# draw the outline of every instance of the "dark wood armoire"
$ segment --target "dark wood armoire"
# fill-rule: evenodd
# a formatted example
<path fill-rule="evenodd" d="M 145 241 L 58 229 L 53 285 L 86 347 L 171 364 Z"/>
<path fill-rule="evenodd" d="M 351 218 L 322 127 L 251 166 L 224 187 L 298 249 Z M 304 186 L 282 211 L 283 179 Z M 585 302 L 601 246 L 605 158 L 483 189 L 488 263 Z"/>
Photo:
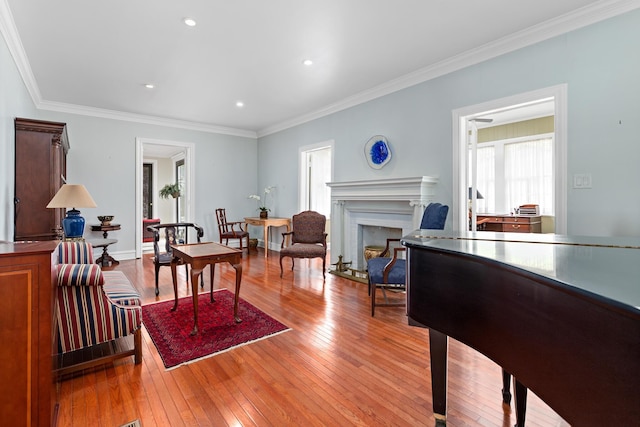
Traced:
<path fill-rule="evenodd" d="M 46 206 L 66 180 L 66 157 L 69 147 L 65 123 L 52 122 L 20 118 L 15 118 L 15 200 L 14 237 L 15 241 L 44 240 L 53 240 L 60 239 L 63 233 L 61 223 L 64 216 L 64 209 L 48 209 Z"/>

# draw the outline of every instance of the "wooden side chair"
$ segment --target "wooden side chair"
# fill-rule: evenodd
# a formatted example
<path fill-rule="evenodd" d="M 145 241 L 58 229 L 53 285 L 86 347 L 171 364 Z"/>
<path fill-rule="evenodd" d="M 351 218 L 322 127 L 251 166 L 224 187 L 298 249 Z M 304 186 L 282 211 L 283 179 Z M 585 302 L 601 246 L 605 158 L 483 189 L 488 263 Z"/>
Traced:
<path fill-rule="evenodd" d="M 240 250 L 243 251 L 243 239 L 246 239 L 246 243 L 247 251 L 249 251 L 249 232 L 245 229 L 246 225 L 243 221 L 228 222 L 226 216 L 226 212 L 224 208 L 218 208 L 216 211 L 216 216 L 218 225 L 219 237 L 219 242 L 221 245 L 224 238 L 225 242 L 225 245 L 228 245 L 229 239 L 238 239 L 239 241 Z"/>
<path fill-rule="evenodd" d="M 323 278 L 325 278 L 326 266 L 326 258 L 327 246 L 326 242 L 327 234 L 325 231 L 326 223 L 326 217 L 318 212 L 312 211 L 305 211 L 292 216 L 292 229 L 290 232 L 282 233 L 283 240 L 282 240 L 279 263 L 280 265 L 280 278 L 283 274 L 282 260 L 286 257 L 290 257 L 292 261 L 292 271 L 294 268 L 294 258 L 322 258 L 323 262 Z M 285 247 L 286 238 L 290 236 L 291 244 Z"/>
<path fill-rule="evenodd" d="M 189 235 L 195 231 L 197 242 L 200 243 L 201 239 L 204 235 L 204 229 L 198 225 L 193 223 L 165 223 L 163 224 L 151 225 L 147 227 L 147 231 L 153 233 L 154 258 L 155 276 L 155 294 L 159 296 L 159 271 L 161 266 L 170 266 L 173 256 L 171 246 L 173 244 L 189 244 Z M 187 282 L 189 281 L 188 267 L 185 263 Z M 161 236 L 164 238 L 164 244 L 162 250 L 160 244 Z"/>

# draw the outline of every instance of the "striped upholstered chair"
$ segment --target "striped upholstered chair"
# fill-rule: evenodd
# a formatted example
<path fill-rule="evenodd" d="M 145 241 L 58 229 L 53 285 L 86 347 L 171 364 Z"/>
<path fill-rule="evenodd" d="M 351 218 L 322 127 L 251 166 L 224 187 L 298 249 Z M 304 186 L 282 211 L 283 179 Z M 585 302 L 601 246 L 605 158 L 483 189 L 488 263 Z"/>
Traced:
<path fill-rule="evenodd" d="M 63 242 L 58 246 L 57 259 L 58 284 L 55 311 L 58 330 L 59 374 L 64 374 L 110 362 L 117 358 L 133 355 L 136 365 L 142 362 L 141 342 L 142 308 L 139 294 L 121 271 L 103 271 L 99 265 L 94 263 L 92 245 L 86 242 Z M 134 348 L 122 350 L 123 345 L 117 345 L 115 340 L 133 334 Z M 102 345 L 100 351 L 86 351 L 89 347 Z M 78 355 L 84 351 L 92 356 L 88 358 Z"/>

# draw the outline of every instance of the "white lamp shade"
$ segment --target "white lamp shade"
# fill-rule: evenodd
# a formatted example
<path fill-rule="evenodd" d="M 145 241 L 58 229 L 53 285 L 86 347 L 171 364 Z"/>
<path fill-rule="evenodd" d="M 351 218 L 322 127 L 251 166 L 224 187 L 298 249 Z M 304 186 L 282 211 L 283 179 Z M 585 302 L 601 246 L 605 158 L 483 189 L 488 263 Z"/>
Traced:
<path fill-rule="evenodd" d="M 47 206 L 47 208 L 93 208 L 97 207 L 96 203 L 83 185 L 75 184 L 64 184 L 59 190 Z"/>

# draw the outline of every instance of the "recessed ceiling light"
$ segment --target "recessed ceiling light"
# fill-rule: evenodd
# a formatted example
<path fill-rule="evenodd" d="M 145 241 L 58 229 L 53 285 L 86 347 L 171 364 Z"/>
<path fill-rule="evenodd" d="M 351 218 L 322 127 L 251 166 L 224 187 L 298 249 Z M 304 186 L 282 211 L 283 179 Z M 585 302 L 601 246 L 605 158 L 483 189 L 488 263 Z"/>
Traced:
<path fill-rule="evenodd" d="M 242 108 L 244 106 L 244 102 L 241 101 L 237 101 L 235 105 L 237 106 L 235 107 Z"/>
<path fill-rule="evenodd" d="M 187 26 L 192 27 L 196 26 L 196 21 L 194 19 L 190 18 L 184 18 L 183 21 Z"/>
<path fill-rule="evenodd" d="M 145 88 L 149 89 L 153 89 L 155 87 L 154 84 L 150 84 L 151 83 L 143 85 L 145 86 Z"/>
<path fill-rule="evenodd" d="M 303 62 L 303 63 L 305 66 L 309 66 L 313 64 L 313 61 L 309 59 L 305 59 Z"/>

